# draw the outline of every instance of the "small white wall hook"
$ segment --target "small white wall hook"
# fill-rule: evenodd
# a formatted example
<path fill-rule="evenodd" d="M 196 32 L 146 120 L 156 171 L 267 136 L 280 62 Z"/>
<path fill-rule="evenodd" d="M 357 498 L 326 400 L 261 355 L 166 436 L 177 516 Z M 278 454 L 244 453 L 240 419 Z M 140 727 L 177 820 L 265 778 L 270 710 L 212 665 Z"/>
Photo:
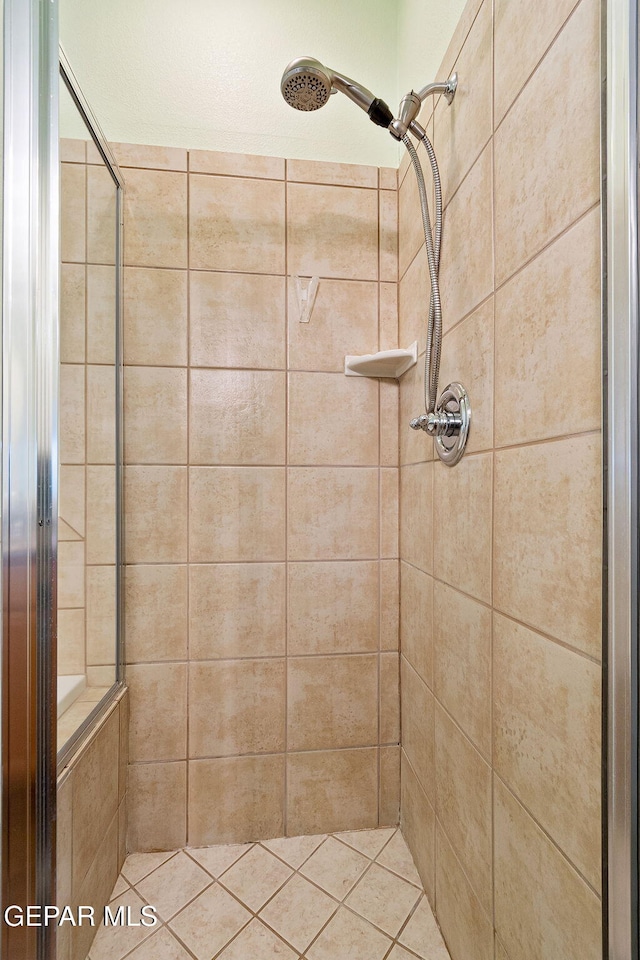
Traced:
<path fill-rule="evenodd" d="M 310 278 L 306 278 L 295 275 L 296 287 L 299 312 L 299 322 L 304 323 L 309 322 L 314 305 L 320 278 L 316 276 Z"/>

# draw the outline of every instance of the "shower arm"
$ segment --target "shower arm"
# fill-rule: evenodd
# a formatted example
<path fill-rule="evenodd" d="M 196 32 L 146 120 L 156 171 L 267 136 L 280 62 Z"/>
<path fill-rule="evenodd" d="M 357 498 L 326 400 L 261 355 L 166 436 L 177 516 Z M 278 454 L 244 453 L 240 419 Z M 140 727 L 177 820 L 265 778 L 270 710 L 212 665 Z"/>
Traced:
<path fill-rule="evenodd" d="M 445 96 L 447 103 L 451 104 L 455 95 L 458 83 L 457 73 L 455 71 L 446 82 L 436 82 L 428 84 L 416 93 L 413 89 L 401 100 L 398 111 L 398 117 L 389 124 L 389 131 L 394 138 L 399 141 L 410 131 L 417 139 L 421 140 L 426 133 L 416 119 L 423 103 L 428 96 L 441 94 Z"/>

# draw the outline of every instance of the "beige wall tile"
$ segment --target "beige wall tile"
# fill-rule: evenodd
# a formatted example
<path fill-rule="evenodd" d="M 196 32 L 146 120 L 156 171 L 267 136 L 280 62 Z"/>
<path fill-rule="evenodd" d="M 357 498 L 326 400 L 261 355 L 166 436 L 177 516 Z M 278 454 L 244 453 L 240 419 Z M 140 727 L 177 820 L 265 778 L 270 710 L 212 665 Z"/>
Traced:
<path fill-rule="evenodd" d="M 425 348 L 429 305 L 430 285 L 427 254 L 423 244 L 402 276 L 398 288 L 399 322 L 399 345 L 403 348 L 409 347 L 416 339 L 419 344 L 419 351 L 424 352 Z M 413 208 L 412 218 L 418 219 L 415 208 Z M 400 237 L 404 236 L 401 229 Z"/>
<path fill-rule="evenodd" d="M 189 569 L 189 649 L 191 659 L 208 659 L 242 657 L 283 656 L 285 652 L 286 620 L 286 581 L 284 563 L 251 563 L 247 564 L 225 564 L 191 565 Z"/>
<path fill-rule="evenodd" d="M 401 658 L 401 688 L 402 692 L 401 713 L 402 747 L 423 789 L 431 802 L 435 805 L 434 700 L 431 692 L 406 660 Z"/>
<path fill-rule="evenodd" d="M 467 0 L 450 40 L 439 70 L 437 72 L 438 76 L 448 76 L 451 72 L 459 55 L 461 49 L 482 4 L 482 0 Z"/>
<path fill-rule="evenodd" d="M 286 434 L 286 374 L 268 371 L 224 370 L 192 370 L 190 374 L 189 427 L 189 457 L 192 464 L 272 465 L 285 463 Z"/>
<path fill-rule="evenodd" d="M 436 810 L 438 819 L 457 853 L 477 897 L 488 915 L 492 914 L 492 802 L 491 769 L 438 704 L 435 713 Z"/>
<path fill-rule="evenodd" d="M 286 176 L 288 181 L 334 185 L 367 187 L 378 188 L 378 170 L 374 167 L 365 165 L 290 159 L 286 161 Z"/>
<path fill-rule="evenodd" d="M 379 327 L 379 350 L 398 349 L 398 339 L 398 288 L 396 282 L 380 282 L 379 287 L 380 308 Z M 390 385 L 397 388 L 397 384 L 393 381 Z M 381 380 L 381 384 L 389 383 Z"/>
<path fill-rule="evenodd" d="M 83 674 L 85 670 L 85 613 L 83 608 L 77 609 L 64 609 L 59 606 L 58 611 L 57 654 L 58 674 Z M 60 565 L 60 555 L 58 561 Z"/>
<path fill-rule="evenodd" d="M 473 314 L 447 334 L 443 342 L 439 381 L 440 393 L 451 382 L 461 382 L 467 391 L 471 405 L 472 417 L 466 452 L 471 453 L 491 448 L 493 443 L 494 365 L 494 304 L 492 298 L 478 308 Z M 524 419 L 529 420 L 529 413 L 523 418 L 514 417 L 514 406 L 509 415 L 510 420 Z M 510 321 L 514 328 L 518 325 L 511 314 Z M 520 382 L 521 392 L 524 385 Z"/>
<path fill-rule="evenodd" d="M 185 464 L 187 460 L 187 371 L 182 369 L 135 366 L 126 368 L 124 378 L 125 462 L 130 463 Z"/>
<path fill-rule="evenodd" d="M 488 144 L 446 208 L 444 216 L 440 278 L 443 324 L 445 332 L 482 302 L 493 291 L 492 195 L 492 145 Z"/>
<path fill-rule="evenodd" d="M 248 177 L 268 179 L 284 179 L 285 169 L 285 160 L 281 158 L 215 151 L 197 150 L 189 150 L 189 168 L 191 173 L 204 173 L 242 177 Z"/>
<path fill-rule="evenodd" d="M 190 277 L 190 362 L 196 366 L 225 367 L 284 368 L 286 364 L 286 328 L 285 281 L 284 277 L 257 275 L 202 272 L 191 272 Z"/>
<path fill-rule="evenodd" d="M 397 190 L 398 182 L 398 170 L 394 167 L 380 167 L 378 171 L 379 177 L 379 185 L 380 189 Z"/>
<path fill-rule="evenodd" d="M 56 830 L 56 904 L 63 907 L 71 902 L 72 888 L 73 855 L 72 846 L 73 837 L 72 780 L 72 775 L 67 775 L 58 780 L 57 789 Z"/>
<path fill-rule="evenodd" d="M 86 421 L 87 425 L 86 452 L 87 463 L 96 464 L 114 464 L 116 451 L 115 425 L 116 421 L 116 367 L 90 364 L 86 367 L 86 384 L 87 398 Z"/>
<path fill-rule="evenodd" d="M 117 188 L 107 167 L 102 163 L 98 165 L 87 165 L 87 262 L 116 265 L 116 245 L 118 229 L 117 208 Z"/>
<path fill-rule="evenodd" d="M 288 425 L 289 449 L 288 460 L 289 464 L 314 465 L 351 465 L 356 466 L 377 465 L 379 458 L 379 440 L 378 385 L 375 380 L 329 373 L 289 373 Z"/>
<path fill-rule="evenodd" d="M 126 648 L 127 661 L 131 663 L 147 661 L 184 660 L 187 654 L 188 606 L 187 565 L 154 564 L 148 565 L 126 566 L 125 571 L 125 586 L 124 601 Z"/>
<path fill-rule="evenodd" d="M 374 352 L 378 349 L 378 284 L 373 282 L 322 279 L 319 281 L 315 303 L 309 323 L 300 323 L 295 280 L 288 281 L 288 304 L 289 368 L 313 371 L 332 371 L 344 373 L 345 355 L 362 355 Z"/>
<path fill-rule="evenodd" d="M 62 608 L 77 608 L 84 607 L 85 599 L 85 546 L 84 542 L 67 541 L 58 543 L 58 605 Z"/>
<path fill-rule="evenodd" d="M 86 277 L 84 264 L 68 263 L 62 263 L 60 267 L 60 362 L 65 363 L 83 363 L 85 359 L 85 321 L 86 299 Z"/>
<path fill-rule="evenodd" d="M 130 700 L 130 724 L 129 749 L 131 762 L 177 760 L 185 759 L 187 755 L 187 663 L 152 663 L 128 665 L 127 678 Z"/>
<path fill-rule="evenodd" d="M 86 263 L 86 168 L 82 165 L 62 163 L 60 167 L 60 229 L 61 261 Z"/>
<path fill-rule="evenodd" d="M 75 535 L 74 539 L 84 537 L 85 527 L 85 469 L 83 465 L 61 465 L 59 471 L 59 515 L 71 528 Z"/>
<path fill-rule="evenodd" d="M 453 102 L 450 106 L 444 97 L 439 97 L 434 116 L 434 144 L 441 173 L 444 202 L 447 203 L 469 169 L 493 134 L 492 110 L 493 90 L 493 10 L 491 1 L 485 0 L 465 40 L 455 65 L 459 80 Z"/>
<path fill-rule="evenodd" d="M 399 471 L 396 467 L 380 469 L 380 553 L 383 558 L 397 558 L 399 554 Z"/>
<path fill-rule="evenodd" d="M 434 809 L 407 759 L 405 751 L 401 752 L 401 814 L 400 819 L 402 834 L 409 848 L 423 884 L 426 893 L 431 903 L 435 903 L 435 833 L 436 821 Z"/>
<path fill-rule="evenodd" d="M 601 439 L 597 434 L 502 451 L 496 455 L 495 500 L 495 520 L 494 601 L 496 608 L 564 641 L 595 657 L 601 656 L 601 529 L 602 525 L 601 474 Z"/>
<path fill-rule="evenodd" d="M 597 208 L 579 222 L 502 288 L 496 296 L 496 444 L 501 445 L 524 442 L 600 428 L 601 419 L 601 395 L 598 387 L 602 363 L 602 334 L 600 288 L 600 212 Z M 525 404 L 526 417 L 513 416 L 516 404 Z"/>
<path fill-rule="evenodd" d="M 399 823 L 400 809 L 400 745 L 396 746 L 386 746 L 380 747 L 380 775 L 379 798 L 379 826 L 395 826 Z"/>
<path fill-rule="evenodd" d="M 596 890 L 600 887 L 601 853 L 601 815 L 600 804 L 601 782 L 601 670 L 597 665 L 503 617 L 496 615 L 494 629 L 494 734 L 496 770 Z"/>
<path fill-rule="evenodd" d="M 440 461 L 434 465 L 434 503 L 440 505 L 447 503 L 456 505 L 454 509 L 434 509 L 434 566 L 439 578 L 485 602 L 491 602 L 492 483 L 492 454 L 482 454 L 473 456 L 466 455 L 453 471 Z"/>
<path fill-rule="evenodd" d="M 398 650 L 399 646 L 399 560 L 381 560 L 379 564 L 380 576 L 380 650 Z"/>
<path fill-rule="evenodd" d="M 289 754 L 287 758 L 287 836 L 293 836 L 356 829 L 370 829 L 377 824 L 377 748 L 354 750 L 339 750 Z"/>
<path fill-rule="evenodd" d="M 86 473 L 87 491 L 87 563 L 97 563 L 108 564 L 115 563 L 116 553 L 116 470 L 114 466 L 89 466 Z"/>
<path fill-rule="evenodd" d="M 438 698 L 485 757 L 491 757 L 491 666 L 492 635 L 491 610 L 437 580 L 434 587 L 434 690 Z"/>
<path fill-rule="evenodd" d="M 433 553 L 433 519 L 432 515 L 433 495 L 432 463 L 421 463 L 404 467 L 400 470 L 400 552 L 403 559 L 428 573 L 432 571 Z"/>
<path fill-rule="evenodd" d="M 172 466 L 128 466 L 125 471 L 125 498 L 127 514 L 126 547 L 126 558 L 128 563 L 162 562 L 173 563 L 185 562 L 187 558 L 187 468 Z"/>
<path fill-rule="evenodd" d="M 126 267 L 124 273 L 124 359 L 127 364 L 174 366 L 186 365 L 188 356 L 187 291 L 187 271 Z"/>
<path fill-rule="evenodd" d="M 75 163 L 84 164 L 86 161 L 86 140 L 61 137 L 59 139 L 59 154 L 61 163 Z"/>
<path fill-rule="evenodd" d="M 91 665 L 114 665 L 113 678 L 115 682 L 116 644 L 116 579 L 115 566 L 89 566 L 86 570 L 86 589 L 87 663 Z"/>
<path fill-rule="evenodd" d="M 387 467 L 397 467 L 399 462 L 399 384 L 395 381 L 381 379 L 379 383 L 380 395 L 380 465 Z"/>
<path fill-rule="evenodd" d="M 546 960 L 550 957 L 562 957 L 568 960 L 598 960 L 601 956 L 601 906 L 600 901 L 499 780 L 495 777 L 495 919 L 496 929 L 512 960 Z"/>
<path fill-rule="evenodd" d="M 60 364 L 60 463 L 85 463 L 85 369 L 83 365 L 77 364 Z"/>
<path fill-rule="evenodd" d="M 378 734 L 377 699 L 378 681 L 378 658 L 374 655 L 288 658 L 287 696 L 288 700 L 287 713 L 288 723 L 287 744 L 288 750 L 321 750 L 368 746 L 376 743 Z"/>
<path fill-rule="evenodd" d="M 378 649 L 378 616 L 379 564 L 374 561 L 289 563 L 288 568 L 288 597 L 287 638 L 289 655 L 364 652 Z"/>
<path fill-rule="evenodd" d="M 464 960 L 467 956 L 479 960 L 494 960 L 493 925 L 491 919 L 484 911 L 466 876 L 462 867 L 441 827 L 436 824 L 436 897 L 438 920 L 452 960 Z"/>
<path fill-rule="evenodd" d="M 87 269 L 87 362 L 114 365 L 116 358 L 116 280 L 115 267 L 111 265 L 94 265 L 88 264 Z"/>
<path fill-rule="evenodd" d="M 380 242 L 379 259 L 380 280 L 395 282 L 398 277 L 398 195 L 396 191 L 381 190 L 379 194 Z"/>
<path fill-rule="evenodd" d="M 130 266 L 146 266 L 183 268 L 187 266 L 187 176 L 183 173 L 131 169 L 127 171 L 125 202 L 125 217 L 127 224 L 125 235 L 125 263 Z"/>
<path fill-rule="evenodd" d="M 112 819 L 116 815 L 118 803 L 118 765 L 119 731 L 118 710 L 112 712 L 83 753 L 75 768 L 73 776 L 73 838 L 72 842 L 73 858 L 73 892 L 79 891 Z"/>
<path fill-rule="evenodd" d="M 378 280 L 378 195 L 376 191 L 357 188 L 289 183 L 287 187 L 287 217 L 288 271 L 292 275 L 331 277 L 345 279 Z"/>
<path fill-rule="evenodd" d="M 285 748 L 285 701 L 286 669 L 284 659 L 272 660 L 250 660 L 191 663 L 189 669 L 189 758 L 196 758 L 282 752 Z"/>
<path fill-rule="evenodd" d="M 129 766 L 128 789 L 128 823 L 127 846 L 129 851 L 142 852 L 160 850 L 172 850 L 184 846 L 187 841 L 187 763 L 183 762 L 134 764 Z"/>
<path fill-rule="evenodd" d="M 399 655 L 395 653 L 385 653 L 380 655 L 380 743 L 399 743 L 400 735 L 399 684 Z"/>
<path fill-rule="evenodd" d="M 316 468 L 309 467 L 288 469 L 288 548 L 290 560 L 345 559 L 369 559 L 378 556 L 378 470 L 373 468 L 325 467 Z"/>
<path fill-rule="evenodd" d="M 116 811 L 105 831 L 96 834 L 100 844 L 95 857 L 84 878 L 80 887 L 75 887 L 71 899 L 70 906 L 76 910 L 79 904 L 92 906 L 96 917 L 101 916 L 117 878 L 118 815 Z M 84 924 L 72 928 L 71 945 L 71 960 L 84 960 L 92 943 L 97 928 Z"/>
<path fill-rule="evenodd" d="M 226 843 L 241 843 L 284 835 L 284 796 L 285 756 L 273 756 L 239 757 L 190 761 L 189 766 L 189 826 L 188 843 L 192 846 Z M 233 797 L 233 803 L 228 802 L 228 797 Z"/>
<path fill-rule="evenodd" d="M 541 3 L 531 4 L 517 0 L 497 0 L 495 7 L 495 98 L 496 124 L 500 122 L 535 68 L 576 4 L 576 0 L 562 0 L 556 3 L 545 0 Z"/>
<path fill-rule="evenodd" d="M 419 194 L 416 176 L 412 168 L 401 184 L 398 193 L 398 216 L 399 232 L 398 255 L 398 277 L 402 279 L 419 250 L 424 244 L 424 237 Z M 423 168 L 428 199 L 431 197 L 432 181 L 428 163 Z M 430 203 L 430 213 L 434 209 Z M 425 292 L 428 299 L 428 288 Z"/>
<path fill-rule="evenodd" d="M 117 142 L 110 144 L 118 164 L 122 167 L 148 168 L 164 170 L 187 171 L 187 150 L 178 148 L 162 146 L 144 145 Z"/>
<path fill-rule="evenodd" d="M 119 702 L 119 771 L 118 775 L 119 783 L 119 801 L 121 808 L 126 799 L 128 784 L 129 740 L 129 724 L 130 720 L 129 695 L 127 690 L 122 698 Z M 125 821 L 126 819 L 126 809 L 125 811 Z"/>
<path fill-rule="evenodd" d="M 190 225 L 189 243 L 191 268 L 240 271 L 250 273 L 285 274 L 285 215 L 284 184 L 271 181 L 196 175 L 190 175 L 189 209 Z"/>
<path fill-rule="evenodd" d="M 419 463 L 433 460 L 435 455 L 433 440 L 422 431 L 417 431 L 410 428 L 410 421 L 426 411 L 424 388 L 425 364 L 425 356 L 423 352 L 418 358 L 417 364 L 410 368 L 400 379 L 399 392 L 399 441 L 400 461 L 402 465 L 410 463 Z"/>
<path fill-rule="evenodd" d="M 400 603 L 401 609 L 400 632 L 401 652 L 421 678 L 429 687 L 433 687 L 433 581 L 431 577 L 407 563 L 400 563 Z"/>
<path fill-rule="evenodd" d="M 285 472 L 283 468 L 254 467 L 197 467 L 190 469 L 189 529 L 191 562 L 249 561 L 253 560 L 270 561 L 285 560 Z"/>
<path fill-rule="evenodd" d="M 600 6 L 597 0 L 587 0 L 579 5 L 496 133 L 495 142 L 495 171 L 496 179 L 495 212 L 496 280 L 502 282 L 597 201 L 600 189 L 599 83 Z M 565 95 L 558 99 L 556 91 L 562 85 Z M 548 169 L 553 169 L 557 175 L 549 179 Z M 545 132 L 544 138 L 538 134 L 542 128 Z"/>

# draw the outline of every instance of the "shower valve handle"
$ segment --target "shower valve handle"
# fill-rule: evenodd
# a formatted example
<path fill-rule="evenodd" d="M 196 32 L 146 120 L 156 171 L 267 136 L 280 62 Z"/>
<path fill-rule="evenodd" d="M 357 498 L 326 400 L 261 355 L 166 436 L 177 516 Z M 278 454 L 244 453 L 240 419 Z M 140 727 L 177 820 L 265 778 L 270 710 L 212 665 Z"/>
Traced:
<path fill-rule="evenodd" d="M 410 421 L 410 427 L 415 430 L 421 429 L 434 437 L 450 437 L 459 432 L 463 424 L 462 416 L 458 413 L 454 413 L 446 410 L 441 410 L 436 413 L 424 414 Z"/>

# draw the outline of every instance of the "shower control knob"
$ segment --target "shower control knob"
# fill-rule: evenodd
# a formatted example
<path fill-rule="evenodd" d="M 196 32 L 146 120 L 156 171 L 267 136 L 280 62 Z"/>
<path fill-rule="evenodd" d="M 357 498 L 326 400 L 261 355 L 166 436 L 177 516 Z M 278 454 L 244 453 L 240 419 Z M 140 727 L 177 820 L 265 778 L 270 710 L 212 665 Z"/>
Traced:
<path fill-rule="evenodd" d="M 410 427 L 415 430 L 421 429 L 426 430 L 428 429 L 429 418 L 427 414 L 424 414 L 420 416 L 411 420 L 410 423 Z"/>

